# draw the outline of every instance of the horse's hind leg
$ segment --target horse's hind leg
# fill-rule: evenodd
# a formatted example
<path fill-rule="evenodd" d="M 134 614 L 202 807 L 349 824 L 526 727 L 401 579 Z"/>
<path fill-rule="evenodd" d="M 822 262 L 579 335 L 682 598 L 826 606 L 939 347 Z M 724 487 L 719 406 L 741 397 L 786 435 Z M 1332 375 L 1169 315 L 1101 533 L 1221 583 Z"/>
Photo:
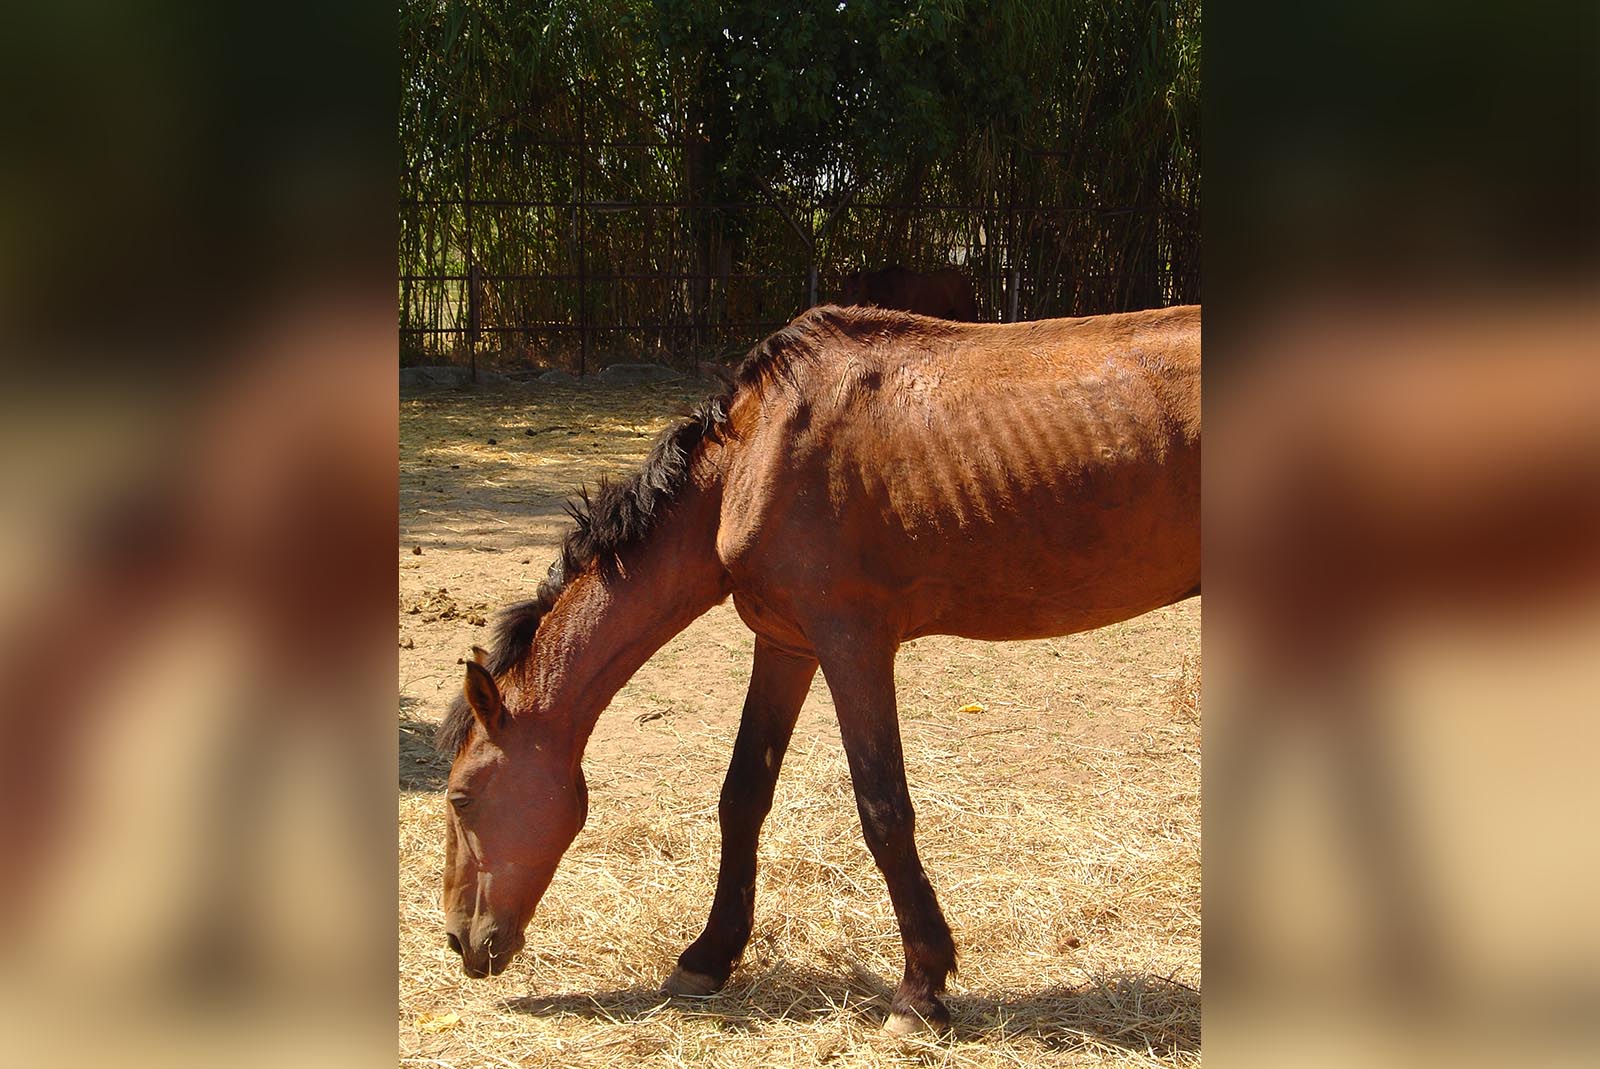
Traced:
<path fill-rule="evenodd" d="M 904 978 L 893 995 L 886 1029 L 898 1033 L 949 1026 L 949 1013 L 939 996 L 956 961 L 953 939 L 917 853 L 914 838 L 914 813 L 905 778 L 893 677 L 896 643 L 882 639 L 861 639 L 838 633 L 822 653 L 822 669 L 834 698 L 865 840 L 886 880 L 902 936 L 906 962 Z"/>
<path fill-rule="evenodd" d="M 751 680 L 734 749 L 719 803 L 722 849 L 717 888 L 707 925 L 699 938 L 680 955 L 677 967 L 662 988 L 669 995 L 705 995 L 722 987 L 749 941 L 753 920 L 757 842 L 761 826 L 771 807 L 776 780 L 796 719 L 817 668 L 817 660 L 780 652 L 758 638 Z"/>

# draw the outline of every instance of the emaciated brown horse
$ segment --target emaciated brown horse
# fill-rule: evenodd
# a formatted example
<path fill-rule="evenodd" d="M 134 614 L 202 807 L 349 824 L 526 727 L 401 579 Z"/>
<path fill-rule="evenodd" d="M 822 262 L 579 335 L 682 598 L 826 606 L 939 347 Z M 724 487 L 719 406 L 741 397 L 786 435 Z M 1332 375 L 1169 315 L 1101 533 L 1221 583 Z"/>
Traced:
<path fill-rule="evenodd" d="M 976 322 L 979 316 L 971 282 L 962 272 L 953 268 L 943 268 L 930 273 L 919 273 L 900 266 L 895 266 L 879 271 L 856 271 L 845 277 L 841 290 L 841 304 L 896 309 L 953 321 Z"/>
<path fill-rule="evenodd" d="M 902 641 L 935 633 L 998 641 L 1056 636 L 1112 624 L 1198 593 L 1200 580 L 1200 310 L 1196 307 L 1009 325 L 962 325 L 895 312 L 824 307 L 809 311 L 752 350 L 730 390 L 663 435 L 638 475 L 574 506 L 575 527 L 535 598 L 506 612 L 492 653 L 475 651 L 463 691 L 440 730 L 440 745 L 453 753 L 444 902 L 449 940 L 471 977 L 498 974 L 524 943 L 524 930 L 588 810 L 581 758 L 597 718 L 621 686 L 666 641 L 727 596 L 756 636 L 753 674 L 719 809 L 723 842 L 718 884 L 706 926 L 664 986 L 668 994 L 707 994 L 725 983 L 752 934 L 757 840 L 797 715 L 819 664 L 834 698 L 865 840 L 888 885 L 907 959 L 887 1026 L 895 1032 L 949 1023 L 940 995 L 956 955 L 950 932 L 918 856 L 897 718 L 893 663 Z"/>

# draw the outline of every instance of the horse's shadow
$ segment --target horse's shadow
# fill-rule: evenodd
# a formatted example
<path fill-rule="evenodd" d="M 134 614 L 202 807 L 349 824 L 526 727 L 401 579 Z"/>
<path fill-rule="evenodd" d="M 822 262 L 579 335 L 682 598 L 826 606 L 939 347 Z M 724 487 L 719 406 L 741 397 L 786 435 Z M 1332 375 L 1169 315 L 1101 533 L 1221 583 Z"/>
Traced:
<path fill-rule="evenodd" d="M 1200 1045 L 1200 991 L 1166 977 L 1143 974 L 1098 975 L 1076 986 L 1055 985 L 1031 990 L 970 992 L 948 995 L 954 1041 L 1031 1040 L 1053 1050 L 1081 1050 L 1093 1043 L 1169 1055 L 1198 1052 Z M 844 1016 L 871 1030 L 881 1024 L 893 992 L 890 982 L 858 965 L 848 975 L 780 962 L 756 972 L 737 974 L 722 992 L 705 998 L 667 999 L 653 986 L 640 985 L 608 991 L 531 996 L 506 1001 L 507 1008 L 539 1017 L 576 1016 L 616 1022 L 642 1021 L 657 1014 L 665 1003 L 694 1015 L 717 1017 L 724 1028 L 760 1034 L 773 1022 L 817 1021 Z"/>

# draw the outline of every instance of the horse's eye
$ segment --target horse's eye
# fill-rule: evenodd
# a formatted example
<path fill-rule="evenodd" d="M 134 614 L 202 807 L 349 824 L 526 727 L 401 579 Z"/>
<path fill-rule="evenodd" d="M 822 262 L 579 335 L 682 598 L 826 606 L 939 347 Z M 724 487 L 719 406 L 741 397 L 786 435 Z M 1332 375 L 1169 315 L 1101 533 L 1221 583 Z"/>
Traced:
<path fill-rule="evenodd" d="M 455 811 L 459 813 L 464 811 L 469 808 L 473 800 L 471 796 L 464 793 L 456 792 L 448 794 L 448 799 Z"/>

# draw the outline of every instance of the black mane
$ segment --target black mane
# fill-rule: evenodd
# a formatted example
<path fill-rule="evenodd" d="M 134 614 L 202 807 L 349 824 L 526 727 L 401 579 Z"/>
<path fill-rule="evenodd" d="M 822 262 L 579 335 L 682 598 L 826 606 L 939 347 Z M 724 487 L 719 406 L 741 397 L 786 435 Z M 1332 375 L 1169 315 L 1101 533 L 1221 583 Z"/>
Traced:
<path fill-rule="evenodd" d="M 614 483 L 604 477 L 592 496 L 584 488 L 565 507 L 575 524 L 563 540 L 560 553 L 532 598 L 510 606 L 498 617 L 486 667 L 497 679 L 524 661 L 530 654 L 538 627 L 572 578 L 592 566 L 611 567 L 620 552 L 647 539 L 661 509 L 687 483 L 691 458 L 703 440 L 720 440 L 727 432 L 728 413 L 739 390 L 758 389 L 771 378 L 791 376 L 793 363 L 814 352 L 819 341 L 864 325 L 877 325 L 882 318 L 901 316 L 874 309 L 845 309 L 827 306 L 810 310 L 751 349 L 734 373 L 732 388 L 701 403 L 691 414 L 665 431 L 654 444 L 641 470 L 626 480 Z M 437 749 L 453 756 L 467 740 L 473 715 L 463 696 L 457 696 L 435 734 Z"/>

